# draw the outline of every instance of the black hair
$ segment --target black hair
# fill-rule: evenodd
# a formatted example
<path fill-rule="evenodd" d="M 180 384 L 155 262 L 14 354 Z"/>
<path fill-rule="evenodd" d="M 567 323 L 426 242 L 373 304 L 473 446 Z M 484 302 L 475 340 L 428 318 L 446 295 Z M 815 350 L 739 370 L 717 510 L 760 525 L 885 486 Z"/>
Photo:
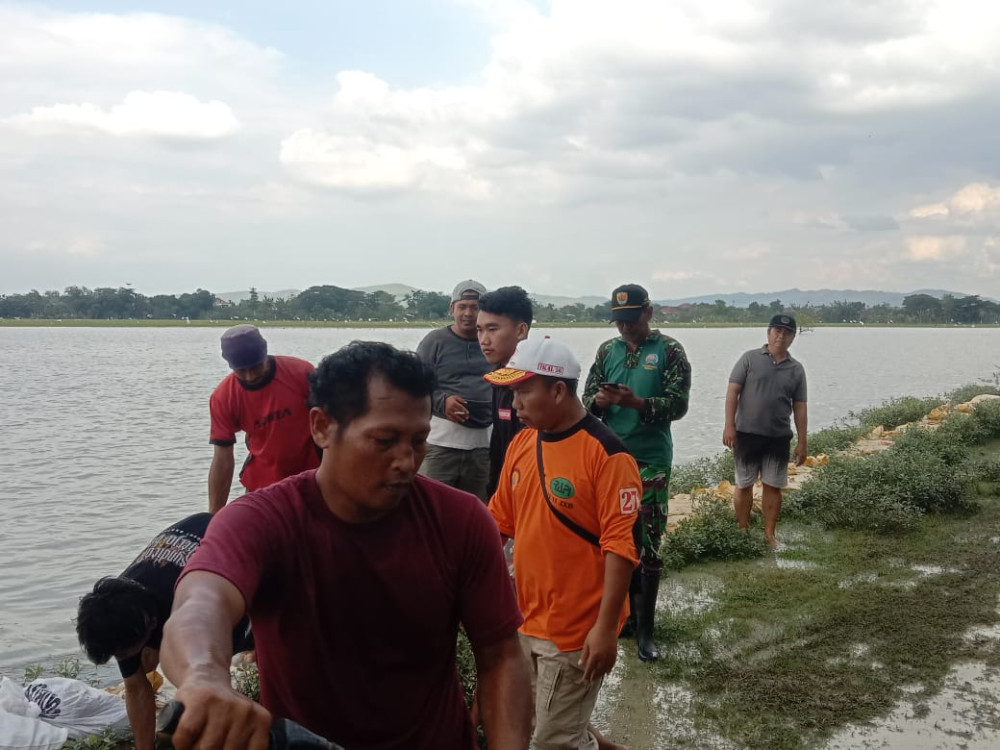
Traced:
<path fill-rule="evenodd" d="M 540 375 L 537 377 L 542 377 L 548 384 L 550 388 L 557 382 L 561 382 L 565 384 L 569 393 L 572 395 L 576 395 L 578 391 L 579 379 L 544 375 Z"/>
<path fill-rule="evenodd" d="M 479 298 L 479 310 L 493 314 L 506 316 L 518 323 L 524 322 L 530 329 L 533 319 L 533 304 L 525 290 L 519 286 L 506 286 L 486 293 Z"/>
<path fill-rule="evenodd" d="M 158 607 L 155 597 L 147 587 L 131 579 L 119 577 L 105 577 L 98 581 L 91 592 L 82 597 L 79 604 L 76 628 L 78 639 L 89 659 L 96 664 L 105 664 L 116 652 L 136 646 L 146 637 L 155 620 Z"/>
<path fill-rule="evenodd" d="M 322 408 L 343 430 L 353 419 L 368 411 L 368 383 L 373 377 L 382 376 L 393 386 L 416 398 L 430 397 L 437 385 L 433 370 L 413 352 L 403 351 L 383 342 L 353 341 L 336 352 L 325 357 L 309 376 L 310 390 L 308 406 Z"/>

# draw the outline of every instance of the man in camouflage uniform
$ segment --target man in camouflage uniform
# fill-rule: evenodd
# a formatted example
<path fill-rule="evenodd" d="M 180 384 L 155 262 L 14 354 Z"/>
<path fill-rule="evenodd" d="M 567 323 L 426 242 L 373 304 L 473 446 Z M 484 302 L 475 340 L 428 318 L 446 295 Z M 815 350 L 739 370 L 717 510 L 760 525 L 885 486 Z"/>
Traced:
<path fill-rule="evenodd" d="M 641 508 L 633 532 L 641 563 L 631 578 L 630 595 L 632 615 L 622 634 L 632 624 L 637 640 L 639 658 L 644 661 L 656 660 L 660 654 L 652 636 L 656 601 L 662 566 L 660 547 L 667 520 L 668 489 L 673 455 L 671 423 L 687 414 L 692 371 L 683 347 L 674 339 L 650 328 L 653 309 L 645 289 L 637 284 L 627 284 L 614 289 L 611 302 L 611 316 L 621 335 L 600 345 L 586 382 L 583 400 L 588 409 L 605 421 L 623 441 L 639 465 L 643 488 Z"/>

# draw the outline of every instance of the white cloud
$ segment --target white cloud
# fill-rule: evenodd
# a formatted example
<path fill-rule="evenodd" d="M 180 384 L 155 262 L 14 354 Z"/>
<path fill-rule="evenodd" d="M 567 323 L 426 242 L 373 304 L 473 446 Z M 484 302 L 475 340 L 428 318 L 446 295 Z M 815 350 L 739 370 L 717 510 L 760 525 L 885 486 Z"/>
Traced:
<path fill-rule="evenodd" d="M 960 254 L 965 250 L 967 242 L 966 238 L 962 236 L 918 236 L 907 239 L 907 252 L 910 259 L 920 261 L 940 261 Z"/>
<path fill-rule="evenodd" d="M 936 106 L 995 88 L 1000 50 L 991 40 L 1000 34 L 1000 7 L 971 6 L 971 0 L 930 0 L 920 6 L 889 0 L 875 8 L 847 1 L 830 8 L 783 0 L 722 0 L 718 2 L 626 0 L 611 6 L 602 0 L 553 0 L 548 16 L 517 0 L 469 0 L 501 25 L 493 39 L 492 56 L 475 85 L 401 88 L 359 69 L 341 72 L 328 122 L 306 124 L 288 140 L 323 139 L 323 148 L 295 149 L 294 174 L 307 182 L 368 193 L 413 191 L 530 202 L 586 200 L 594 194 L 625 196 L 634 192 L 636 181 L 664 186 L 697 172 L 777 172 L 812 178 L 834 161 L 848 159 L 853 144 L 871 135 L 862 119 L 888 112 Z M 357 163 L 373 166 L 364 178 L 344 166 L 345 157 L 329 158 L 338 138 L 364 149 Z M 428 163 L 438 168 L 444 157 L 444 172 L 465 186 L 457 190 L 418 175 Z M 892 219 L 880 217 L 879 228 L 892 228 Z M 282 144 L 282 163 L 292 144 Z"/>
<path fill-rule="evenodd" d="M 104 254 L 106 250 L 106 243 L 104 238 L 97 234 L 76 231 L 67 235 L 59 232 L 46 232 L 49 238 L 29 240 L 25 244 L 25 248 L 28 252 L 45 256 L 74 256 L 86 259 L 96 258 Z"/>
<path fill-rule="evenodd" d="M 956 192 L 944 202 L 916 207 L 910 211 L 910 216 L 918 219 L 936 217 L 974 217 L 989 212 L 1000 211 L 1000 186 L 994 187 L 986 183 L 979 182 L 968 184 Z"/>
<path fill-rule="evenodd" d="M 234 68 L 263 72 L 283 57 L 275 48 L 257 46 L 225 28 L 179 17 L 150 13 L 107 14 L 103 13 L 71 13 L 16 5 L 0 7 L 0 27 L 5 31 L 0 37 L 0 68 L 21 69 L 43 66 L 52 69 L 66 65 L 74 67 L 104 65 L 124 73 L 152 66 L 159 70 L 195 69 L 209 60 Z M 204 74 L 213 74 L 219 71 L 201 69 Z"/>
<path fill-rule="evenodd" d="M 948 206 L 942 203 L 920 206 L 913 209 L 908 213 L 911 217 L 920 219 L 925 218 L 929 218 L 939 216 L 948 216 L 950 212 Z"/>
<path fill-rule="evenodd" d="M 979 214 L 988 209 L 1000 208 L 1000 187 L 992 187 L 984 183 L 975 183 L 966 186 L 957 192 L 950 200 L 951 207 L 957 214 Z"/>
<path fill-rule="evenodd" d="M 723 253 L 723 257 L 730 260 L 757 260 L 771 254 L 771 249 L 766 243 L 758 242 L 739 247 L 727 249 Z"/>
<path fill-rule="evenodd" d="M 202 140 L 222 138 L 237 131 L 239 124 L 228 105 L 220 101 L 201 102 L 191 95 L 181 92 L 156 91 L 152 92 L 134 91 L 128 94 L 122 103 L 105 110 L 92 103 L 69 104 L 35 107 L 30 112 L 7 118 L 6 123 L 34 133 L 42 134 L 88 130 L 115 136 Z"/>
<path fill-rule="evenodd" d="M 281 143 L 280 159 L 290 172 L 304 181 L 326 187 L 361 194 L 388 193 L 426 186 L 438 192 L 451 192 L 475 199 L 489 197 L 490 186 L 466 173 L 466 155 L 460 150 L 442 145 L 412 142 L 400 144 L 376 141 L 360 136 L 336 135 L 305 129 L 297 132 Z"/>
<path fill-rule="evenodd" d="M 699 274 L 689 271 L 655 271 L 651 274 L 654 281 L 684 281 L 696 278 Z"/>

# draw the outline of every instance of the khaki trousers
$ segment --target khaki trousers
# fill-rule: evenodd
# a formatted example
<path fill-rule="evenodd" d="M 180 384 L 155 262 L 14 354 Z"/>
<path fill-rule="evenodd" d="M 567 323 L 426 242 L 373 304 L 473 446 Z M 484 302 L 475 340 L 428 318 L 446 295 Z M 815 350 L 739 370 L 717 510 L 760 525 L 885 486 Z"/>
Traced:
<path fill-rule="evenodd" d="M 552 642 L 519 633 L 519 639 L 524 653 L 529 662 L 535 710 L 533 740 L 532 747 L 536 750 L 597 750 L 598 746 L 595 738 L 587 729 L 603 679 L 589 683 L 583 682 L 583 671 L 578 664 L 582 651 L 561 652 Z"/>

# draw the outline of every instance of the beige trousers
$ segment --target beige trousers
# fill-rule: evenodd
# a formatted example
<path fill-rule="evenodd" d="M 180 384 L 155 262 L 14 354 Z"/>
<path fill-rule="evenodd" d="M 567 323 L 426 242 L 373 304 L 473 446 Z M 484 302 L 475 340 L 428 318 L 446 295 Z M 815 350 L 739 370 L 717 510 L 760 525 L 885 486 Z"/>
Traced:
<path fill-rule="evenodd" d="M 519 634 L 522 649 L 529 662 L 535 710 L 533 740 L 532 747 L 536 750 L 597 750 L 598 745 L 588 726 L 603 679 L 588 683 L 583 681 L 583 671 L 578 664 L 582 651 L 561 652 L 551 641 Z"/>

